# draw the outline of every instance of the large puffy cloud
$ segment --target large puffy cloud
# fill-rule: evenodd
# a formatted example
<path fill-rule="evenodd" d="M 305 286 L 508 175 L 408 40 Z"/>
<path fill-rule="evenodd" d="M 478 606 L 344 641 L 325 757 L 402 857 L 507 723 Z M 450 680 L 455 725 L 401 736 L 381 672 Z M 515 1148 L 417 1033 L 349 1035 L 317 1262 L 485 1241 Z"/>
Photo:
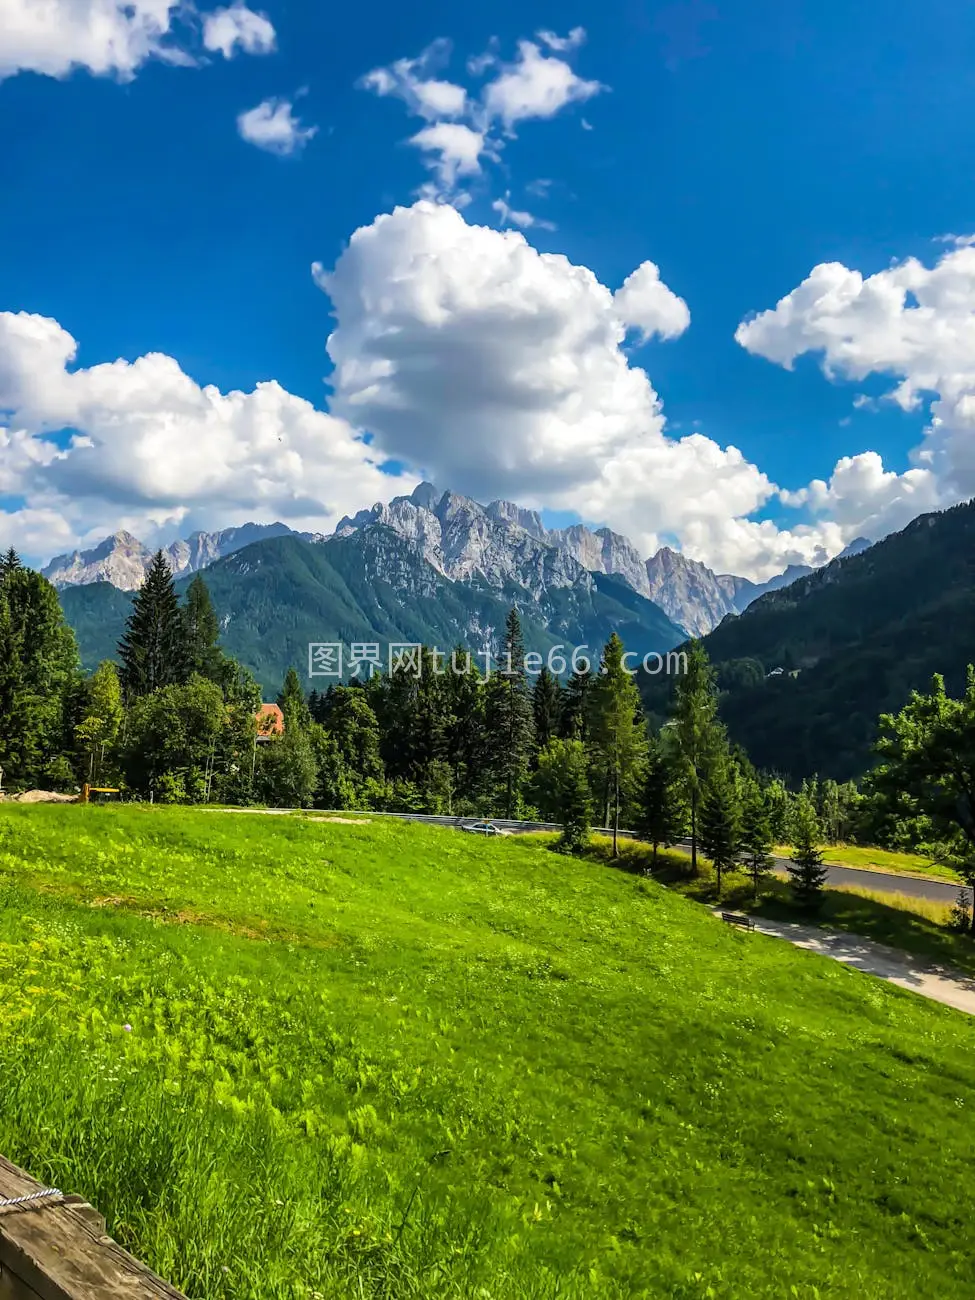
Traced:
<path fill-rule="evenodd" d="M 0 534 L 29 551 L 42 522 L 48 524 L 48 549 L 77 540 L 90 540 L 123 525 L 142 535 L 161 527 L 205 527 L 281 519 L 298 527 L 327 531 L 342 514 L 411 487 L 416 477 L 381 473 L 380 460 L 346 422 L 319 410 L 271 380 L 246 393 L 198 386 L 169 355 L 153 354 L 71 370 L 77 344 L 55 320 L 25 313 L 0 313 L 0 493 L 25 499 L 21 508 L 0 513 Z"/>
<path fill-rule="evenodd" d="M 116 0 L 0 0 L 0 79 L 24 70 L 61 78 L 79 66 L 97 75 L 113 74 L 127 80 L 149 57 L 179 58 L 177 52 L 166 43 L 179 5 L 176 0 L 132 0 L 131 4 Z"/>
<path fill-rule="evenodd" d="M 121 80 L 131 80 L 140 66 L 153 57 L 173 63 L 193 64 L 196 60 L 175 35 L 175 22 L 192 17 L 194 9 L 178 0 L 0 0 L 0 80 L 26 70 L 60 79 L 80 67 L 95 75 L 112 75 Z M 274 47 L 274 29 L 268 20 L 239 2 L 230 7 L 203 16 L 203 44 L 207 50 L 220 50 L 229 58 L 236 46 L 250 53 L 265 53 Z"/>
<path fill-rule="evenodd" d="M 455 488 L 481 497 L 506 496 L 529 504 L 574 510 L 630 534 L 649 554 L 664 537 L 676 534 L 699 559 L 766 577 L 790 562 L 821 558 L 826 544 L 841 550 L 843 537 L 811 527 L 785 534 L 747 518 L 775 493 L 775 486 L 734 447 L 723 448 L 699 433 L 678 439 L 667 437 L 660 402 L 645 371 L 631 363 L 624 349 L 628 325 L 637 324 L 649 332 L 678 334 L 688 309 L 645 263 L 621 299 L 588 269 L 534 249 L 520 233 L 471 225 L 452 207 L 422 202 L 383 216 L 357 231 L 331 273 L 315 266 L 316 280 L 332 299 L 338 324 L 329 340 L 335 413 L 372 432 L 384 452 Z"/>
<path fill-rule="evenodd" d="M 888 399 L 911 411 L 931 399 L 930 420 L 922 443 L 912 452 L 913 467 L 901 475 L 886 471 L 875 452 L 840 460 L 828 484 L 816 482 L 805 493 L 806 503 L 839 519 L 861 521 L 861 530 L 874 538 L 902 525 L 920 511 L 975 496 L 975 249 L 963 241 L 928 268 L 913 257 L 868 277 L 837 263 L 821 264 L 774 307 L 740 323 L 735 338 L 749 351 L 790 369 L 801 354 L 818 354 L 827 377 L 860 380 L 875 374 L 891 376 Z"/>

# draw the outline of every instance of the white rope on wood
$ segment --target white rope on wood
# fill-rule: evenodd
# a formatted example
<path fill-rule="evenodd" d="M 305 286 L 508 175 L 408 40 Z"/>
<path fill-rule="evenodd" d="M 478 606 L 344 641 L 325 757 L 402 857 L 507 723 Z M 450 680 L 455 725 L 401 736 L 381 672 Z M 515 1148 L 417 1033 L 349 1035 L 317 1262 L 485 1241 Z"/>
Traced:
<path fill-rule="evenodd" d="M 14 1198 L 0 1198 L 0 1209 L 5 1208 L 26 1205 L 53 1197 L 62 1197 L 63 1193 L 58 1188 L 46 1188 Z"/>

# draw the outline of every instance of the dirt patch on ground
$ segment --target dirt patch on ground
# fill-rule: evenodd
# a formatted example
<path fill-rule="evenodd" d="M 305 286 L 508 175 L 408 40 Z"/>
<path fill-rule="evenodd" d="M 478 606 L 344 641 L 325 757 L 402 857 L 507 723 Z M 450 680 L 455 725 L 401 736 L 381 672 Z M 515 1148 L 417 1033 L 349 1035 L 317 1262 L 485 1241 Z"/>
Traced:
<path fill-rule="evenodd" d="M 358 825 L 370 824 L 370 818 L 349 818 L 341 816 L 310 816 L 305 820 L 316 822 L 329 822 Z"/>
<path fill-rule="evenodd" d="M 77 803 L 78 795 L 70 794 L 35 789 L 14 795 L 2 795 L 4 802 L 31 803 Z"/>

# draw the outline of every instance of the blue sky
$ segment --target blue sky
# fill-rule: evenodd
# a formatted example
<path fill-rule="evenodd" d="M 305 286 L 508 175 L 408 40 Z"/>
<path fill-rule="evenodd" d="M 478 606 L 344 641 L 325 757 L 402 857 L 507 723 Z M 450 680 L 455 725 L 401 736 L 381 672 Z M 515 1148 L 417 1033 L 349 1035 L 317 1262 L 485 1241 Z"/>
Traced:
<path fill-rule="evenodd" d="M 904 0 L 896 6 L 757 0 L 736 3 L 458 4 L 328 6 L 271 0 L 251 7 L 273 27 L 273 49 L 204 49 L 205 13 L 179 26 L 163 0 L 139 0 L 174 23 L 162 46 L 182 51 L 181 61 L 133 55 L 134 66 L 101 73 L 84 28 L 17 37 L 33 0 L 0 0 L 0 31 L 14 30 L 13 52 L 0 50 L 4 201 L 0 206 L 0 311 L 51 320 L 79 343 L 70 370 L 163 353 L 197 385 L 248 393 L 265 380 L 377 439 L 375 461 L 462 479 L 443 485 L 495 492 L 628 531 L 647 548 L 671 537 L 715 566 L 760 573 L 839 547 L 859 530 L 878 536 L 925 508 L 969 495 L 964 366 L 973 306 L 923 279 L 923 317 L 910 318 L 914 297 L 872 324 L 863 302 L 846 315 L 803 308 L 736 342 L 739 323 L 772 308 L 825 262 L 869 278 L 910 257 L 969 293 L 971 248 L 935 240 L 975 230 L 974 16 L 946 0 Z M 796 499 L 729 484 L 726 501 L 673 511 L 666 497 L 703 498 L 700 471 L 647 467 L 647 483 L 622 502 L 619 482 L 633 480 L 625 454 L 599 490 L 585 490 L 620 451 L 619 432 L 596 439 L 589 469 L 582 450 L 540 454 L 565 433 L 566 408 L 542 433 L 530 425 L 492 462 L 490 412 L 450 398 L 451 428 L 427 435 L 440 416 L 411 391 L 411 430 L 347 381 L 329 398 L 326 341 L 337 319 L 310 266 L 335 267 L 354 232 L 439 182 L 410 138 L 430 123 L 400 98 L 363 87 L 366 74 L 418 56 L 439 39 L 452 47 L 410 73 L 477 92 L 519 61 L 519 40 L 598 87 L 546 116 L 496 117 L 484 130 L 495 156 L 428 197 L 457 206 L 464 227 L 519 228 L 493 204 L 535 217 L 523 234 L 533 248 L 586 268 L 611 292 L 647 260 L 691 314 L 677 336 L 626 334 L 628 366 L 645 368 L 667 421 L 653 435 L 675 441 L 697 431 L 720 448 L 737 447 L 746 462 Z M 170 467 L 157 484 L 143 462 L 183 458 L 180 441 L 166 442 L 169 413 L 99 389 L 99 418 L 86 415 L 92 399 L 50 402 L 49 358 L 32 333 L 31 351 L 0 334 L 0 411 L 43 452 L 0 442 L 0 533 L 38 555 L 123 525 L 164 533 L 279 514 L 300 522 L 368 504 L 374 475 L 329 492 L 304 472 L 261 498 L 224 480 L 180 493 Z M 390 265 L 377 243 L 337 316 L 348 368 L 375 355 L 378 332 L 367 320 L 377 267 Z M 311 136 L 287 155 L 242 139 L 238 116 L 266 101 L 286 101 Z M 280 454 L 328 466 L 331 427 L 280 436 Z M 872 452 L 884 461 L 855 467 L 856 486 L 827 486 L 838 459 Z M 923 348 L 947 329 L 960 356 L 943 376 Z M 62 417 L 86 444 L 50 464 L 50 439 Z M 950 433 L 916 459 L 934 403 Z M 883 398 L 903 380 L 919 393 L 912 410 Z M 466 62 L 488 50 L 497 62 L 476 76 Z M 446 363 L 439 338 L 426 363 L 435 376 Z M 108 445 L 112 424 L 123 427 L 128 453 Z M 534 34 L 551 31 L 573 48 L 554 48 Z M 77 0 L 76 9 L 112 8 L 111 0 Z M 226 436 L 207 455 L 233 458 Z M 263 472 L 252 447 L 247 463 L 252 480 Z M 673 475 L 663 501 L 653 485 Z"/>

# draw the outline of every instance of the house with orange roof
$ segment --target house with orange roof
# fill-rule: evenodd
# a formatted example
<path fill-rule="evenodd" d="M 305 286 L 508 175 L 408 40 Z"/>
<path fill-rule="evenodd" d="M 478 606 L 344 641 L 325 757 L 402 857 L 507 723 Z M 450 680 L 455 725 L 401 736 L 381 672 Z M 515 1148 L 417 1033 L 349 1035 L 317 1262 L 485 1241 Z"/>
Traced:
<path fill-rule="evenodd" d="M 272 738 L 284 734 L 284 718 L 280 706 L 275 703 L 263 703 L 256 715 L 257 737 L 257 743 L 268 743 Z"/>

